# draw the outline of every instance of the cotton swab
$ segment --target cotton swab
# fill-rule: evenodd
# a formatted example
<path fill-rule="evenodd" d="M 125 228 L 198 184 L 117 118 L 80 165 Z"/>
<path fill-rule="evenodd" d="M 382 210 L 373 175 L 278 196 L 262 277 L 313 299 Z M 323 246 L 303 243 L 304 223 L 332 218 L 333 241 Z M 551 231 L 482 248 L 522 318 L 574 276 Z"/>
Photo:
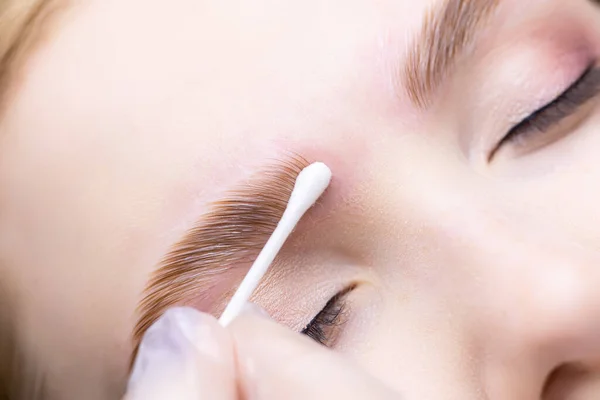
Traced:
<path fill-rule="evenodd" d="M 256 259 L 219 319 L 221 325 L 226 326 L 240 313 L 285 242 L 306 211 L 315 203 L 329 185 L 332 175 L 330 170 L 324 163 L 316 162 L 303 169 L 298 176 L 286 208 L 277 226 Z"/>

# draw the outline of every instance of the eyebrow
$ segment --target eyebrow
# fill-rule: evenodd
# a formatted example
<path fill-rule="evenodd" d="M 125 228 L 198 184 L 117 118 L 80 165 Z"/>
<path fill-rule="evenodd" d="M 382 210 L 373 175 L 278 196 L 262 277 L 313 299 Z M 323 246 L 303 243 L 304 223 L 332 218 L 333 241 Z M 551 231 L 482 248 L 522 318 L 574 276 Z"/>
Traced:
<path fill-rule="evenodd" d="M 180 241 L 174 244 L 150 278 L 138 307 L 139 318 L 132 333 L 136 350 L 145 331 L 170 307 L 177 305 L 184 305 L 192 299 L 196 301 L 207 300 L 210 289 L 215 287 L 220 276 L 233 268 L 250 265 L 272 233 L 286 208 L 298 174 L 310 163 L 301 156 L 294 155 L 282 161 L 278 161 L 265 168 L 245 182 L 238 188 L 227 193 L 224 199 L 211 203 L 207 212 L 185 233 Z"/>
<path fill-rule="evenodd" d="M 425 109 L 430 105 L 434 94 L 455 65 L 459 57 L 474 43 L 484 27 L 484 23 L 498 7 L 500 0 L 446 0 L 427 11 L 420 31 L 410 48 L 404 70 L 404 84 L 409 97 L 418 108 Z"/>

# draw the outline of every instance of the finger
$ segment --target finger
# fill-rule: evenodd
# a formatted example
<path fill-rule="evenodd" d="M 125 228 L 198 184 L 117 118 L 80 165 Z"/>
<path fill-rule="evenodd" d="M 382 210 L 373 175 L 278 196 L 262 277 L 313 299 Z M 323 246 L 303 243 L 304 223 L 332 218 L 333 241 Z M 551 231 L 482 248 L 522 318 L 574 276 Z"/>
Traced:
<path fill-rule="evenodd" d="M 239 377 L 241 388 L 249 400 L 287 399 L 291 400 L 320 399 L 361 399 L 382 400 L 395 399 L 399 397 L 380 382 L 357 367 L 349 360 L 302 335 L 291 331 L 266 318 L 245 313 L 234 321 L 229 328 L 234 338 L 238 360 Z"/>
<path fill-rule="evenodd" d="M 231 338 L 228 332 L 220 326 L 214 318 L 190 308 L 174 308 L 166 312 L 146 333 L 140 345 L 138 354 L 130 380 L 125 400 L 202 400 L 206 399 L 225 400 L 234 400 L 236 395 L 235 372 L 235 362 Z"/>

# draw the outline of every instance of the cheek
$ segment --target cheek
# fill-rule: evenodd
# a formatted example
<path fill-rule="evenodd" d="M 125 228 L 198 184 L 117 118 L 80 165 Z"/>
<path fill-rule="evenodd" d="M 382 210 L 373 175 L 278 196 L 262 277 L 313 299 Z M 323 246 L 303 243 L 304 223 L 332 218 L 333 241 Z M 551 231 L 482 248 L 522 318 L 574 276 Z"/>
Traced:
<path fill-rule="evenodd" d="M 374 313 L 370 311 L 372 318 L 367 326 L 359 326 L 365 339 L 357 340 L 357 346 L 346 352 L 370 373 L 407 398 L 447 398 L 438 391 L 442 388 L 447 391 L 465 394 L 461 386 L 468 386 L 473 378 L 470 372 L 473 368 L 465 361 L 457 360 L 473 360 L 473 354 L 469 354 L 469 338 L 456 329 L 462 322 L 458 319 L 451 321 L 446 319 L 448 312 L 432 305 L 426 307 L 418 299 L 413 303 L 408 300 L 400 307 L 386 295 L 382 295 Z M 413 307 L 414 303 L 419 303 L 418 309 Z"/>

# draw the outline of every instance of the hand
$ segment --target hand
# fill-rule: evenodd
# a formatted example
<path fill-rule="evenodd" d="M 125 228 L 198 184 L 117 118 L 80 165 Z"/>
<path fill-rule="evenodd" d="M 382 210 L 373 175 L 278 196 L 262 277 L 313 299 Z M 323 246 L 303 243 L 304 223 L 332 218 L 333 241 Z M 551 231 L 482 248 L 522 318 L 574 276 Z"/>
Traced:
<path fill-rule="evenodd" d="M 231 334 L 217 323 L 214 318 L 190 308 L 174 308 L 169 310 L 147 330 L 140 345 L 124 400 L 228 400 L 237 399 L 236 376 L 236 368 L 233 343 Z"/>
<path fill-rule="evenodd" d="M 379 400 L 397 399 L 396 395 L 377 380 L 365 373 L 341 356 L 303 336 L 290 331 L 267 318 L 247 313 L 234 321 L 228 329 L 220 327 L 214 318 L 188 308 L 177 308 L 169 311 L 154 325 L 149 329 L 142 342 L 125 400 L 223 400 L 338 399 L 356 400 L 360 399 Z"/>

